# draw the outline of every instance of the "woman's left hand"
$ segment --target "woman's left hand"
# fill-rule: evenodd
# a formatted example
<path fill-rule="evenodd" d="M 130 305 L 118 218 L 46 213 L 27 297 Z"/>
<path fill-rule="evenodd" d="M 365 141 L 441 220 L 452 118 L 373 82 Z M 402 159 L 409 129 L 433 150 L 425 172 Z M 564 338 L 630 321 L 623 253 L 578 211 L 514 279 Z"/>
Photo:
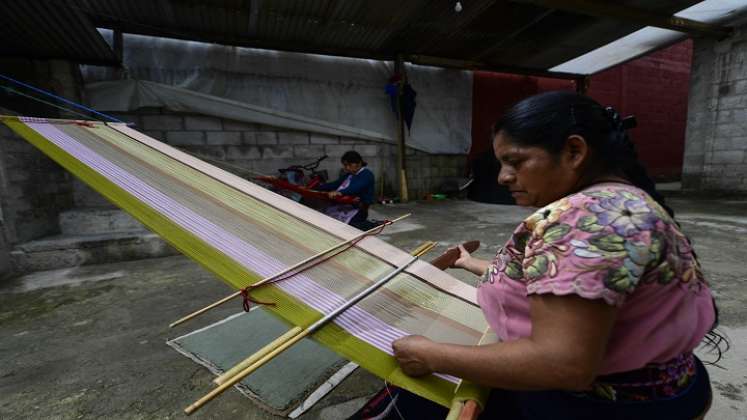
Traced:
<path fill-rule="evenodd" d="M 394 355 L 404 373 L 410 376 L 423 376 L 434 372 L 434 369 L 427 357 L 432 354 L 431 350 L 435 343 L 429 339 L 425 337 L 417 335 L 412 335 L 394 341 L 392 344 Z"/>

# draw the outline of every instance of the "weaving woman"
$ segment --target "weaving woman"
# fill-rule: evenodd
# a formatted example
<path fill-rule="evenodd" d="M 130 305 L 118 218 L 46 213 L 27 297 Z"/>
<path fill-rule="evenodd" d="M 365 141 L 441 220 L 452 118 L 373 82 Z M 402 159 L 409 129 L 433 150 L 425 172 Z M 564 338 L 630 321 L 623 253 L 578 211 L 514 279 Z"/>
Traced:
<path fill-rule="evenodd" d="M 623 120 L 610 108 L 606 109 L 587 97 L 569 92 L 550 92 L 523 100 L 508 111 L 494 129 L 493 149 L 502 166 L 497 182 L 509 187 L 518 205 L 540 208 L 520 224 L 492 261 L 478 260 L 464 251 L 455 265 L 482 277 L 477 297 L 486 318 L 502 342 L 474 347 L 437 343 L 416 335 L 395 341 L 392 348 L 404 372 L 415 377 L 438 371 L 494 388 L 481 418 L 568 419 L 700 419 L 710 406 L 711 390 L 707 372 L 692 350 L 713 331 L 717 318 L 715 304 L 689 242 L 636 157 Z M 401 390 L 396 406 L 403 418 L 435 418 L 445 415 L 444 410 Z"/>
<path fill-rule="evenodd" d="M 367 220 L 369 207 L 374 202 L 375 178 L 372 172 L 367 168 L 367 164 L 358 152 L 351 150 L 344 153 L 341 158 L 342 174 L 337 180 L 321 185 L 315 188 L 320 191 L 327 191 L 330 198 L 342 195 L 357 197 L 360 202 L 356 205 L 334 205 L 323 210 L 326 214 L 364 231 L 377 225 Z"/>

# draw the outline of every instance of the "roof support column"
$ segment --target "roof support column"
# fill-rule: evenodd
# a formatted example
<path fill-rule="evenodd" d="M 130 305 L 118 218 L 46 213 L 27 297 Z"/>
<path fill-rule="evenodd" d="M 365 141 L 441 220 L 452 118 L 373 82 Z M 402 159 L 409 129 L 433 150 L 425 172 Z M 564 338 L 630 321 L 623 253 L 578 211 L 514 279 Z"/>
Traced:
<path fill-rule="evenodd" d="M 397 123 L 397 170 L 399 185 L 399 196 L 400 202 L 405 202 L 409 201 L 406 168 L 405 124 L 402 103 L 403 86 L 407 83 L 407 78 L 403 55 L 398 55 L 395 62 L 395 74 L 400 76 L 400 80 L 398 84 L 397 107 L 397 112 L 398 116 Z"/>

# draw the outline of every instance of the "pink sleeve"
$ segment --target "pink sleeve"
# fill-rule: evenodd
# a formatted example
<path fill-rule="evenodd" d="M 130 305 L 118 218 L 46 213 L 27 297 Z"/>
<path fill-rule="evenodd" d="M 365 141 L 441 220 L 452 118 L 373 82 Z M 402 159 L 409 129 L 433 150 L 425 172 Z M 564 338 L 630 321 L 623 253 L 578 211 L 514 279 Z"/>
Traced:
<path fill-rule="evenodd" d="M 627 209 L 625 200 L 620 203 L 603 201 L 601 197 L 584 196 L 571 201 L 566 201 L 544 212 L 543 218 L 535 225 L 526 247 L 522 267 L 527 286 L 527 294 L 540 294 L 551 293 L 557 295 L 575 294 L 588 299 L 602 299 L 610 305 L 621 306 L 628 295 L 634 291 L 647 267 L 660 258 L 660 241 L 655 233 L 656 222 L 645 208 Z"/>

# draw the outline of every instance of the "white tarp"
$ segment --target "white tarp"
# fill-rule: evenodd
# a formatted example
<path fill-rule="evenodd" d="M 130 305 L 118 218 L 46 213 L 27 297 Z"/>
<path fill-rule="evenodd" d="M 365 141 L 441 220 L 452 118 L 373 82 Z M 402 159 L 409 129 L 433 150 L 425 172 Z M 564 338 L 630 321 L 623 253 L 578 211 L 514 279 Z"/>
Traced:
<path fill-rule="evenodd" d="M 261 107 L 158 83 L 130 79 L 117 81 L 90 83 L 86 85 L 87 98 L 93 108 L 101 110 L 124 112 L 145 107 L 160 107 L 179 112 L 191 112 L 241 121 L 312 132 L 372 140 L 392 142 L 392 139 L 381 134 L 347 126 L 334 124 L 323 121 Z"/>
<path fill-rule="evenodd" d="M 154 82 L 202 94 L 230 100 L 234 106 L 271 110 L 291 119 L 286 122 L 303 120 L 323 126 L 357 130 L 369 137 L 383 140 L 396 138 L 396 120 L 384 89 L 393 71 L 393 63 L 374 60 L 355 59 L 234 47 L 188 41 L 124 34 L 124 64 L 129 77 L 137 80 Z M 431 153 L 457 154 L 467 152 L 471 143 L 472 93 L 472 72 L 421 66 L 407 65 L 409 82 L 417 92 L 417 105 L 411 132 L 406 141 L 409 146 Z M 84 66 L 83 72 L 86 83 L 112 81 L 115 77 L 112 69 Z M 122 89 L 120 101 L 124 101 L 127 110 L 135 110 L 139 105 Z M 170 102 L 174 97 L 163 98 L 166 89 L 158 89 L 159 100 Z M 103 111 L 113 111 L 102 104 L 92 103 L 94 107 Z M 143 95 L 144 85 L 139 83 L 135 91 Z M 110 31 L 101 30 L 105 38 L 111 39 Z M 91 90 L 104 89 L 103 85 L 91 85 Z M 196 96 L 188 102 L 193 106 L 198 102 Z M 219 116 L 235 118 L 237 113 Z M 155 94 L 148 84 L 148 95 Z M 186 100 L 182 94 L 179 100 L 183 105 Z M 125 105 L 119 101 L 119 111 Z"/>

